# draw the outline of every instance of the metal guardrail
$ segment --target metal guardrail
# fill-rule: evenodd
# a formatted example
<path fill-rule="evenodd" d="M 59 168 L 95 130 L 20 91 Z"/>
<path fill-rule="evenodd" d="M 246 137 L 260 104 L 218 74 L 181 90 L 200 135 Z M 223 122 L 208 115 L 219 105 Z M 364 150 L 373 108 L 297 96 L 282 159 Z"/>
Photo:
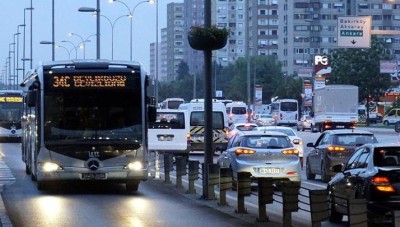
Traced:
<path fill-rule="evenodd" d="M 211 164 L 206 167 L 197 160 L 188 160 L 182 157 L 175 156 L 176 178 L 176 188 L 183 188 L 182 177 L 188 174 L 188 193 L 192 194 L 196 194 L 195 181 L 202 180 L 201 176 L 204 175 L 204 171 L 208 171 L 208 199 L 212 200 L 216 199 L 214 187 L 219 185 L 219 194 L 218 205 L 223 206 L 228 205 L 226 198 L 226 190 L 233 189 L 237 191 L 237 204 L 235 212 L 240 213 L 248 213 L 245 204 L 245 197 L 254 196 L 258 196 L 258 213 L 257 222 L 268 222 L 269 218 L 267 214 L 266 204 L 278 203 L 282 204 L 282 208 L 283 215 L 282 220 L 283 226 L 292 226 L 292 212 L 296 212 L 299 210 L 310 213 L 312 227 L 317 227 L 321 226 L 321 222 L 329 219 L 329 208 L 328 193 L 326 189 L 322 189 L 315 190 L 299 186 L 301 182 L 281 181 L 280 184 L 281 191 L 274 190 L 274 183 L 273 178 L 257 178 L 257 192 L 253 192 L 251 187 L 252 181 L 251 174 L 247 172 L 237 172 L 237 182 L 233 182 L 233 174 L 231 170 L 227 168 L 221 168 L 216 164 Z M 366 226 L 368 222 L 368 209 L 366 199 L 356 199 L 343 195 L 335 195 L 336 198 L 346 201 L 345 205 L 347 210 L 348 222 L 350 226 Z M 164 168 L 164 183 L 171 183 L 170 174 L 174 169 L 173 155 L 168 154 L 164 154 L 162 159 L 156 154 L 153 159 L 149 161 L 156 164 L 150 166 L 160 167 L 159 170 Z M 400 211 L 389 210 L 393 215 L 393 220 L 394 226 L 400 226 Z"/>

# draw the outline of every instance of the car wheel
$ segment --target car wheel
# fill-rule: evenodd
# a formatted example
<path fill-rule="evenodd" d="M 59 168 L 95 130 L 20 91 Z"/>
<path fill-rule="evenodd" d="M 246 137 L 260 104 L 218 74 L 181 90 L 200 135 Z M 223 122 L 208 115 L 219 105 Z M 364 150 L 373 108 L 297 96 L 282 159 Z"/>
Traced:
<path fill-rule="evenodd" d="M 315 180 L 315 174 L 312 174 L 311 171 L 310 165 L 308 160 L 307 158 L 306 165 L 306 174 L 307 180 Z"/>
<path fill-rule="evenodd" d="M 388 127 L 389 123 L 388 121 L 384 121 L 383 123 L 386 127 L 387 125 Z"/>
<path fill-rule="evenodd" d="M 299 126 L 297 126 L 297 131 L 300 131 Z"/>
<path fill-rule="evenodd" d="M 323 162 L 321 165 L 321 178 L 322 182 L 327 183 L 330 181 L 331 177 L 327 174 L 325 165 Z"/>
<path fill-rule="evenodd" d="M 332 197 L 333 195 L 332 193 L 329 199 L 329 213 L 330 211 L 329 217 L 329 221 L 332 222 L 336 223 L 341 222 L 343 218 L 343 214 L 340 213 L 335 210 L 334 202 Z"/>

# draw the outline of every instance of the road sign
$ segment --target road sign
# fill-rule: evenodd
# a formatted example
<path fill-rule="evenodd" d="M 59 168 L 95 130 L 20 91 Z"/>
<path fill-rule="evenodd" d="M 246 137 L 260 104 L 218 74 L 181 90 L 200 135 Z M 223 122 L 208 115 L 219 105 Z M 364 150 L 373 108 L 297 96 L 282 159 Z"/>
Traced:
<path fill-rule="evenodd" d="M 371 16 L 350 16 L 348 17 L 338 17 L 338 28 L 337 41 L 338 47 L 355 48 L 370 48 L 371 42 Z"/>

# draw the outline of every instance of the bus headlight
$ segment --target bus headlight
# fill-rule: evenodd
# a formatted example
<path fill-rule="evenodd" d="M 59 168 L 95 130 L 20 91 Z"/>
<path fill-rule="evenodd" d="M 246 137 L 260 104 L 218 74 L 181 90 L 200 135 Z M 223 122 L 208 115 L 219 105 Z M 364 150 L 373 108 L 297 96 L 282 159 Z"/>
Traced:
<path fill-rule="evenodd" d="M 128 164 L 125 168 L 131 170 L 139 170 L 143 169 L 143 164 L 141 162 L 137 161 L 133 162 L 132 162 Z"/>
<path fill-rule="evenodd" d="M 41 170 L 45 172 L 50 172 L 59 170 L 63 169 L 57 164 L 52 162 L 43 162 L 45 163 L 41 163 L 40 166 Z"/>

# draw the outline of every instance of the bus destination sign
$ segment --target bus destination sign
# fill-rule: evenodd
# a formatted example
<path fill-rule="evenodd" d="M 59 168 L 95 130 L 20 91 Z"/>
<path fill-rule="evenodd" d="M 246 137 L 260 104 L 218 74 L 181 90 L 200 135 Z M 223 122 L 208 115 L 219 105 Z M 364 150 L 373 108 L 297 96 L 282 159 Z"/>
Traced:
<path fill-rule="evenodd" d="M 18 103 L 20 103 L 24 100 L 23 99 L 22 97 L 14 96 L 3 96 L 1 97 L 0 98 L 0 103 L 16 103 L 14 102 Z"/>
<path fill-rule="evenodd" d="M 120 87 L 121 88 L 126 87 L 127 76 L 123 75 L 111 75 L 113 76 L 107 75 L 54 75 L 52 78 L 52 87 L 55 88 L 116 88 Z"/>

